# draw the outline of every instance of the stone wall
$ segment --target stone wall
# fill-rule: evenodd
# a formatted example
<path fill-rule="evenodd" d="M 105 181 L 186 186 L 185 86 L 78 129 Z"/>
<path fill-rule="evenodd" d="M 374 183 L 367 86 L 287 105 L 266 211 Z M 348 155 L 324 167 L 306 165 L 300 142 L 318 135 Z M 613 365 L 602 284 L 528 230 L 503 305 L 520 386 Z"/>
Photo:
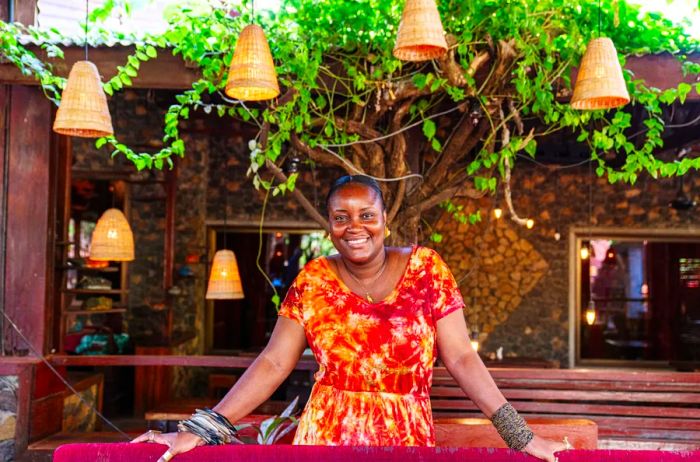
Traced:
<path fill-rule="evenodd" d="M 0 376 L 0 460 L 5 461 L 10 461 L 15 459 L 15 436 L 16 430 L 17 408 L 18 376 Z"/>
<path fill-rule="evenodd" d="M 465 206 L 474 211 L 478 205 L 485 213 L 483 222 L 473 226 L 459 225 L 443 216 L 436 225 L 447 238 L 438 248 L 455 273 L 465 296 L 468 324 L 479 331 L 484 351 L 488 354 L 502 346 L 506 355 L 536 357 L 558 360 L 565 364 L 568 353 L 568 231 L 573 226 L 587 226 L 589 222 L 588 198 L 590 177 L 586 167 L 570 169 L 544 168 L 522 163 L 515 171 L 513 177 L 513 200 L 519 215 L 535 218 L 535 228 L 528 230 L 507 219 L 493 220 L 488 212 L 495 205 L 491 197 Z M 172 295 L 176 331 L 204 332 L 207 237 L 207 224 L 223 224 L 224 216 L 230 225 L 259 223 L 265 192 L 255 190 L 246 174 L 248 167 L 248 141 L 255 136 L 255 127 L 196 113 L 192 119 L 181 125 L 187 155 L 179 161 L 176 208 L 175 290 Z M 676 183 L 672 180 L 655 181 L 642 175 L 636 185 L 611 185 L 604 179 L 593 178 L 593 225 L 601 227 L 676 228 L 683 225 L 700 225 L 697 210 L 677 211 L 666 206 L 676 193 Z M 165 212 L 162 185 L 151 180 L 162 180 L 162 172 L 144 172 L 144 181 L 133 186 L 131 216 L 137 244 L 137 260 L 130 265 L 130 308 L 156 305 L 169 299 L 162 287 L 163 240 Z M 130 90 L 111 99 L 110 104 L 117 134 L 130 144 L 153 150 L 160 146 L 162 116 L 171 100 L 171 94 Z M 133 170 L 133 166 L 121 158 L 111 159 L 107 150 L 96 150 L 92 141 L 75 139 L 74 144 L 74 168 L 100 170 Z M 305 164 L 300 171 L 299 186 L 308 198 L 321 210 L 329 182 L 340 172 L 314 169 Z M 269 197 L 265 215 L 266 222 L 311 223 L 310 219 L 297 203 L 288 197 Z M 182 353 L 192 354 L 204 352 L 202 335 L 180 347 Z M 690 174 L 685 189 L 699 202 L 700 180 L 697 174 Z M 178 271 L 185 263 L 186 257 L 200 256 L 200 263 L 188 263 L 192 276 L 182 276 Z"/>
<path fill-rule="evenodd" d="M 609 184 L 606 179 L 589 177 L 588 168 L 560 169 L 519 165 L 512 176 L 514 206 L 520 217 L 532 217 L 535 221 L 534 229 L 529 230 L 516 224 L 507 218 L 507 213 L 499 220 L 495 220 L 491 212 L 496 203 L 490 197 L 479 202 L 485 220 L 474 226 L 459 225 L 444 216 L 439 219 L 438 228 L 447 236 L 439 249 L 459 280 L 467 307 L 466 316 L 470 326 L 479 330 L 484 355 L 492 355 L 498 347 L 503 347 L 505 356 L 535 357 L 556 360 L 566 367 L 569 347 L 568 342 L 568 234 L 571 227 L 587 227 L 591 221 L 589 211 L 589 189 L 592 194 L 592 222 L 594 227 L 613 227 L 643 229 L 675 229 L 700 225 L 700 215 L 697 208 L 681 212 L 667 206 L 677 192 L 677 180 L 654 180 L 643 174 L 635 185 Z M 700 175 L 691 172 L 686 178 L 685 192 L 700 204 Z M 476 208 L 474 203 L 464 203 L 467 210 Z"/>
<path fill-rule="evenodd" d="M 222 225 L 225 217 L 229 226 L 258 224 L 266 192 L 255 190 L 246 174 L 249 164 L 248 141 L 256 135 L 256 127 L 200 112 L 192 112 L 192 118 L 180 124 L 181 135 L 186 145 L 186 157 L 178 159 L 175 222 L 175 271 L 172 290 L 168 293 L 162 288 L 165 215 L 164 173 L 159 171 L 136 172 L 134 166 L 122 156 L 111 157 L 108 148 L 96 149 L 93 140 L 75 138 L 73 142 L 73 169 L 96 172 L 128 172 L 139 181 L 130 183 L 130 220 L 135 239 L 136 259 L 129 264 L 129 309 L 125 324 L 132 337 L 143 338 L 157 335 L 165 319 L 163 307 L 172 305 L 175 337 L 196 333 L 195 338 L 177 346 L 176 354 L 202 354 L 204 350 L 205 293 L 207 280 L 208 224 Z M 167 92 L 128 90 L 110 99 L 110 108 L 116 135 L 119 140 L 140 151 L 153 152 L 161 147 L 163 115 L 172 101 L 172 95 Z M 264 219 L 268 222 L 293 224 L 312 222 L 299 205 L 285 197 L 273 197 L 269 195 Z M 299 187 L 320 210 L 328 187 L 327 177 L 335 177 L 338 173 L 319 172 L 307 166 L 300 166 Z M 173 389 L 177 395 L 186 395 L 190 383 L 203 381 L 196 371 L 189 372 L 178 368 L 174 373 L 175 381 Z M 323 177 L 323 182 L 315 181 L 317 177 Z"/>

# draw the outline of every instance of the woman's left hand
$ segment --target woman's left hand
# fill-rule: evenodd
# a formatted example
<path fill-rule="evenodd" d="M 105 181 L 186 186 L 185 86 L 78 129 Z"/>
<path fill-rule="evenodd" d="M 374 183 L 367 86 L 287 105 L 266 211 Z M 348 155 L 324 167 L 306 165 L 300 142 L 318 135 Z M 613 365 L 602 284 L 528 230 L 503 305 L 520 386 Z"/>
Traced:
<path fill-rule="evenodd" d="M 534 436 L 532 440 L 523 448 L 523 452 L 548 462 L 557 462 L 556 452 L 565 450 L 572 449 L 571 445 L 566 442 L 567 441 L 561 442 L 545 439 L 537 436 Z"/>

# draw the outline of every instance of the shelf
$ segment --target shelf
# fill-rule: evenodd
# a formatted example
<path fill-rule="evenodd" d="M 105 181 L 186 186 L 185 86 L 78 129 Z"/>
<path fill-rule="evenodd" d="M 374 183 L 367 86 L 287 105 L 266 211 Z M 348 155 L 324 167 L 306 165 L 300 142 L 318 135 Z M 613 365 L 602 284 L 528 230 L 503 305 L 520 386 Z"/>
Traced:
<path fill-rule="evenodd" d="M 64 316 L 71 315 L 78 315 L 89 314 L 87 315 L 100 314 L 123 313 L 128 310 L 125 308 L 115 308 L 107 310 L 67 310 L 62 313 Z"/>
<path fill-rule="evenodd" d="M 68 270 L 75 270 L 83 272 L 104 273 L 115 273 L 120 271 L 120 268 L 116 267 L 94 268 L 78 266 L 65 265 L 60 267 L 61 269 Z"/>
<path fill-rule="evenodd" d="M 108 295 L 119 295 L 128 293 L 128 290 L 124 289 L 65 289 L 63 291 L 64 293 L 75 294 Z"/>

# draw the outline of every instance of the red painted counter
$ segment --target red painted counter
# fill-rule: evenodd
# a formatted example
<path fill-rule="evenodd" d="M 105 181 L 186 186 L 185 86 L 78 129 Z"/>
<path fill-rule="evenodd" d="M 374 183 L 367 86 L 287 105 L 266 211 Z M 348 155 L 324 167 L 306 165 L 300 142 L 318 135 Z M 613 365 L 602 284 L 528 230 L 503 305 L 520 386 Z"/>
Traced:
<path fill-rule="evenodd" d="M 461 448 L 389 447 L 385 448 L 355 447 L 297 446 L 282 445 L 268 446 L 246 445 L 231 445 L 227 446 L 204 446 L 174 458 L 172 462 L 234 462 L 314 462 L 318 461 L 329 462 L 407 462 L 411 461 L 422 462 L 535 462 L 535 459 L 522 453 L 506 449 L 478 448 Z M 53 462 L 154 462 L 166 450 L 164 445 L 118 443 L 116 444 L 70 444 L 59 447 L 54 454 Z M 684 452 L 602 450 L 571 450 L 558 453 L 559 462 L 605 462 L 620 461 L 643 462 L 700 461 L 700 450 Z"/>

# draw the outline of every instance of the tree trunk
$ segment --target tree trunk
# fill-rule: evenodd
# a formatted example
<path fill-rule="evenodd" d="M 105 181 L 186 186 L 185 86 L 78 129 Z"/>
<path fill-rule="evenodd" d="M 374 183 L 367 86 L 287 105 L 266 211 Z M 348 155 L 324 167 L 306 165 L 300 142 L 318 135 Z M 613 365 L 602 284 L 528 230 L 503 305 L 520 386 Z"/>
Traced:
<path fill-rule="evenodd" d="M 414 213 L 409 214 L 402 210 L 390 224 L 389 222 L 389 228 L 391 231 L 391 235 L 386 241 L 388 245 L 395 246 L 409 246 L 418 243 L 418 239 L 420 223 L 420 214 Z"/>

